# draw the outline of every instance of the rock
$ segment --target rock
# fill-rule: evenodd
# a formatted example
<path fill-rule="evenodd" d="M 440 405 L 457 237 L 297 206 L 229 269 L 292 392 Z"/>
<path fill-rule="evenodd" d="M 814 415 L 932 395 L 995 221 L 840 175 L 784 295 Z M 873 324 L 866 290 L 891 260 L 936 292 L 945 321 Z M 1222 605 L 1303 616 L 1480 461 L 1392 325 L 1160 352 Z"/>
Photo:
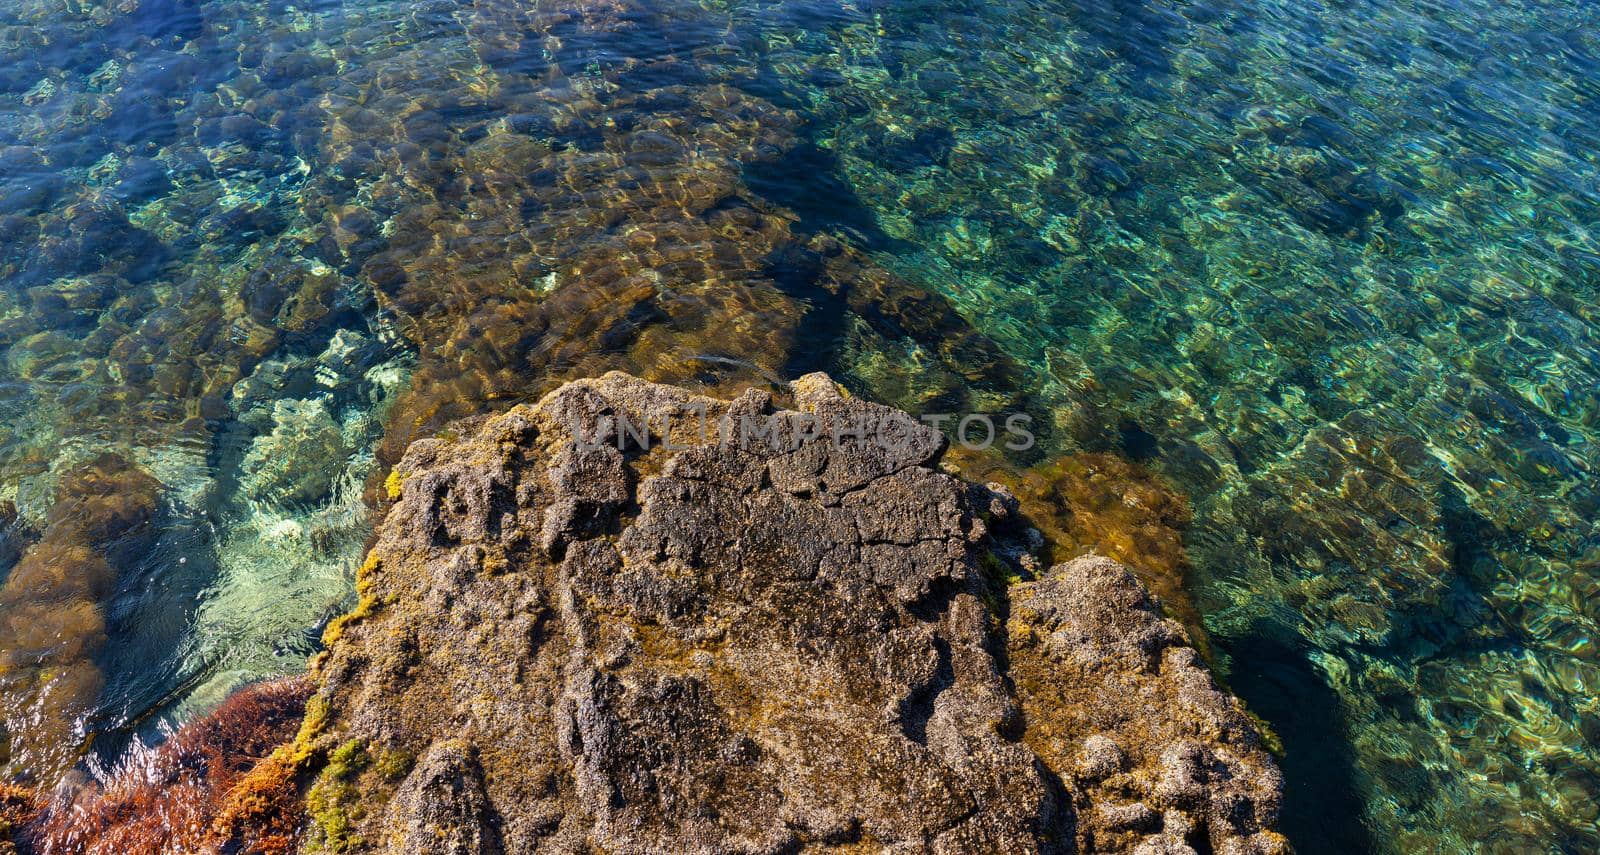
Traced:
<path fill-rule="evenodd" d="M 1012 588 L 1008 650 L 1012 678 L 1030 727 L 1024 738 L 1049 768 L 1073 770 L 1069 789 L 1079 810 L 1079 848 L 1086 851 L 1286 851 L 1287 843 L 1271 831 L 1281 804 L 1282 776 L 1262 748 L 1259 735 L 1236 701 L 1217 689 L 1177 622 L 1162 616 L 1158 605 L 1124 565 L 1091 555 L 1055 566 L 1044 578 Z"/>
<path fill-rule="evenodd" d="M 389 828 L 397 830 L 396 850 L 421 855 L 464 855 L 500 851 L 496 835 L 487 823 L 489 807 L 480 771 L 469 747 L 460 742 L 446 741 L 436 744 L 402 783 L 389 807 Z"/>
<path fill-rule="evenodd" d="M 111 190 L 113 197 L 125 203 L 138 203 L 147 201 L 171 192 L 173 184 L 165 165 L 151 158 L 135 157 L 128 160 L 120 172 L 116 183 Z"/>
<path fill-rule="evenodd" d="M 252 499 L 282 507 L 319 501 L 329 493 L 350 452 L 340 428 L 323 398 L 302 400 L 281 400 L 274 403 L 271 431 L 253 441 L 241 464 L 241 492 Z"/>
<path fill-rule="evenodd" d="M 720 401 L 615 373 L 565 385 L 537 403 L 460 425 L 451 438 L 414 442 L 398 466 L 394 502 L 361 574 L 357 610 L 331 627 L 314 675 L 320 687 L 300 738 L 313 813 L 308 845 L 363 852 L 785 852 L 855 846 L 898 852 L 1184 851 L 1175 846 L 1273 840 L 1279 775 L 1234 701 L 1216 690 L 1173 624 L 1121 566 L 1099 558 L 1070 562 L 1009 593 L 994 565 L 1025 551 L 1029 529 L 1011 498 L 937 471 L 940 439 L 898 411 L 846 397 L 821 374 L 793 383 L 794 410 L 777 409 L 764 391 Z M 833 440 L 833 424 L 892 423 L 883 443 L 875 432 Z M 740 422 L 756 418 L 776 439 L 741 442 Z"/>
<path fill-rule="evenodd" d="M 1126 755 L 1114 740 L 1104 735 L 1097 734 L 1085 740 L 1078 764 L 1079 774 L 1085 779 L 1099 781 L 1125 769 Z"/>

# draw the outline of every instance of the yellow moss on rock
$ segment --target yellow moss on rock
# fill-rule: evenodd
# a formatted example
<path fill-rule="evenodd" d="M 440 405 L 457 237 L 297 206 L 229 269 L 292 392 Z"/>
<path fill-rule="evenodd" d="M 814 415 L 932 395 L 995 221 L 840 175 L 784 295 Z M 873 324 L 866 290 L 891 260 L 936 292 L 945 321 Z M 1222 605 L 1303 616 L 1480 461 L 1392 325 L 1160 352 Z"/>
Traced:
<path fill-rule="evenodd" d="M 415 764 L 415 757 L 408 752 L 395 748 L 387 748 L 380 750 L 373 764 L 373 771 L 387 782 L 397 782 L 407 774 Z"/>
<path fill-rule="evenodd" d="M 374 591 L 375 584 L 371 574 L 382 564 L 376 553 L 370 553 L 357 573 L 356 586 L 358 601 L 354 609 L 330 622 L 322 634 L 322 642 L 325 648 L 330 647 L 340 639 L 349 625 L 372 615 L 377 609 L 380 603 Z"/>

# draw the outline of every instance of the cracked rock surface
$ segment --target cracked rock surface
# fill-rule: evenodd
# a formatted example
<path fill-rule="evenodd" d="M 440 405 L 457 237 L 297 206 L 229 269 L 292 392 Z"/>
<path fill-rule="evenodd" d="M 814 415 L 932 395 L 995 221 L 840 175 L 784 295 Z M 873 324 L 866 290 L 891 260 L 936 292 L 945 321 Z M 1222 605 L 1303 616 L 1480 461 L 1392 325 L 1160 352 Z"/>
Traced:
<path fill-rule="evenodd" d="M 894 410 L 847 397 L 820 374 L 793 383 L 791 411 L 756 389 L 722 402 L 615 373 L 562 387 L 536 404 L 463 425 L 454 438 L 414 442 L 391 481 L 396 498 L 360 578 L 361 605 L 331 631 L 310 738 L 331 761 L 314 771 L 311 848 L 415 853 L 884 851 L 889 852 L 1286 852 L 1273 828 L 1282 782 L 1237 702 L 1217 690 L 1181 633 L 1122 566 L 1099 558 L 1077 559 L 1006 590 L 1006 576 L 1027 574 L 1029 531 L 1014 498 L 938 470 L 941 437 Z M 770 441 L 740 441 L 738 425 L 747 417 L 776 425 Z M 890 425 L 889 439 L 833 435 L 831 425 Z M 663 448 L 662 416 L 671 417 L 673 449 Z"/>

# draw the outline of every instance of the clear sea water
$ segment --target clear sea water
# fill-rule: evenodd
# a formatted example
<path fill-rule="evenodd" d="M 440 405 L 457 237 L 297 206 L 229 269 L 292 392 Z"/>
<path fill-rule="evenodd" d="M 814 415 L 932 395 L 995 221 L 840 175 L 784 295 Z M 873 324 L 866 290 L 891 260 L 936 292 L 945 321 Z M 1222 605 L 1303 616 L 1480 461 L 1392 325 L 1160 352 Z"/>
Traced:
<path fill-rule="evenodd" d="M 825 368 L 856 391 L 920 411 L 1025 409 L 1040 422 L 1043 447 L 1022 466 L 1093 452 L 1136 462 L 1188 501 L 1182 594 L 1200 615 L 1220 675 L 1281 738 L 1289 786 L 1284 830 L 1307 852 L 1592 852 L 1600 848 L 1600 492 L 1600 15 L 1582 0 L 1344 2 L 587 0 L 290 4 L 225 0 L 0 0 L 0 576 L 0 708 L 11 774 L 58 774 L 27 749 L 28 733 L 69 717 L 92 761 L 260 676 L 300 670 L 326 620 L 346 606 L 386 464 L 410 437 L 541 392 L 562 378 L 612 368 L 707 385 Z M 134 533 L 64 523 L 81 466 L 107 454 L 159 481 L 161 514 Z M 11 570 L 69 547 L 107 555 L 113 583 L 23 585 Z"/>

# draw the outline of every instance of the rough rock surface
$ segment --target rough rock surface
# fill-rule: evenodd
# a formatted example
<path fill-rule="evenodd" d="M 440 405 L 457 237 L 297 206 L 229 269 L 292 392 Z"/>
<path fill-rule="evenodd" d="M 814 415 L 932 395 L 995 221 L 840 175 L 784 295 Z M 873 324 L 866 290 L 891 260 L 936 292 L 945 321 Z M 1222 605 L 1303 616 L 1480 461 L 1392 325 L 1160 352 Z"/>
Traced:
<path fill-rule="evenodd" d="M 725 403 L 615 373 L 566 385 L 536 404 L 463 426 L 455 438 L 414 442 L 389 483 L 395 501 L 361 576 L 357 611 L 331 628 L 306 729 L 312 850 L 429 853 L 600 851 L 612 853 L 854 851 L 927 852 L 1278 852 L 1288 847 L 1273 831 L 1281 778 L 1235 701 L 1217 691 L 1173 624 L 1120 565 L 1092 558 L 1063 564 L 1007 595 L 1007 576 L 1028 574 L 1028 529 L 1011 496 L 940 472 L 941 438 L 889 408 L 848 398 L 820 374 L 792 384 L 794 410 L 776 410 L 770 394 L 753 390 Z M 774 445 L 740 433 L 777 413 Z M 617 425 L 650 421 L 648 443 Z M 673 449 L 663 448 L 662 415 L 671 415 Z M 706 413 L 710 445 L 699 441 L 699 409 Z"/>
<path fill-rule="evenodd" d="M 1279 772 L 1263 760 L 1254 727 L 1230 698 L 1218 690 L 1176 621 L 1162 617 L 1155 602 L 1124 565 L 1092 555 L 1056 566 L 1044 579 L 1012 587 L 1007 637 L 1009 671 L 1028 723 L 1024 739 L 1046 765 L 1068 777 L 1079 818 L 1080 847 L 1087 851 L 1186 852 L 1189 841 L 1202 840 L 1216 853 L 1273 851 L 1269 836 L 1239 837 L 1246 829 L 1271 827 L 1279 805 Z"/>

